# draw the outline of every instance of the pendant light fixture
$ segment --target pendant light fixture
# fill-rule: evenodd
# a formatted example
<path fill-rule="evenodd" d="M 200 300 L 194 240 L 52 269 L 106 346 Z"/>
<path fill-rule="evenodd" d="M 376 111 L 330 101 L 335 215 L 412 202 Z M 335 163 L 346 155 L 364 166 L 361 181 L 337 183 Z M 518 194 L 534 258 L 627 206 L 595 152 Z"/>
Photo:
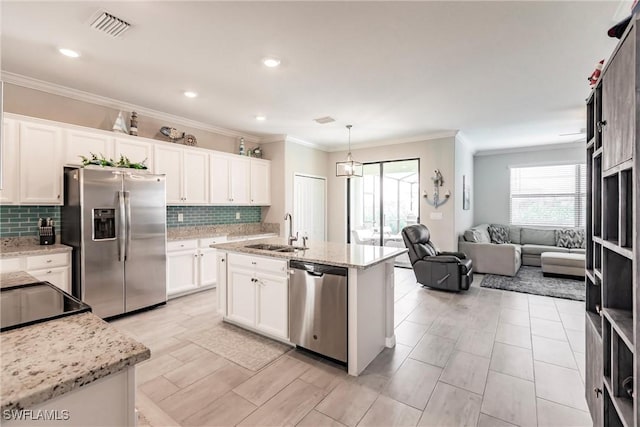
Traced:
<path fill-rule="evenodd" d="M 346 127 L 348 130 L 349 135 L 348 144 L 348 152 L 346 161 L 336 162 L 336 177 L 363 177 L 363 167 L 362 163 L 353 160 L 350 147 L 351 131 L 352 125 L 347 125 Z"/>

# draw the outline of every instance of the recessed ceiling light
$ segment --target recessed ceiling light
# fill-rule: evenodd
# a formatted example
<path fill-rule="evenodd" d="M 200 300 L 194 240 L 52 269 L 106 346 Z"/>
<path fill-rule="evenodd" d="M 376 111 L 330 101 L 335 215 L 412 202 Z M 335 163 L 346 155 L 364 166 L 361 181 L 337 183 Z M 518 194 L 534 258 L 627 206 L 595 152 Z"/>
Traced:
<path fill-rule="evenodd" d="M 268 67 L 271 68 L 273 68 L 279 66 L 281 62 L 280 59 L 273 57 L 268 57 L 263 59 L 263 64 Z"/>
<path fill-rule="evenodd" d="M 266 120 L 266 116 L 262 115 L 258 115 L 255 117 L 257 121 L 264 121 Z"/>
<path fill-rule="evenodd" d="M 198 96 L 199 95 L 195 92 L 191 91 L 185 91 L 183 95 L 189 98 L 194 98 Z"/>
<path fill-rule="evenodd" d="M 74 58 L 78 58 L 80 55 L 79 53 L 73 50 L 65 48 L 60 48 L 59 51 L 62 54 L 68 57 Z"/>

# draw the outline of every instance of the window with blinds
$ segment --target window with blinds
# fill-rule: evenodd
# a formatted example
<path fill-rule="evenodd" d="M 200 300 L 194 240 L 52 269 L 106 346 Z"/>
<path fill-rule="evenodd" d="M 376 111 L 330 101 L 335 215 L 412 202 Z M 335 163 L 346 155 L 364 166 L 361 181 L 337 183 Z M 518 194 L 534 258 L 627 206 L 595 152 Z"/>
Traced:
<path fill-rule="evenodd" d="M 573 164 L 571 165 L 561 165 L 511 168 L 510 215 L 510 224 L 517 225 L 585 227 L 586 199 L 586 164 Z"/>

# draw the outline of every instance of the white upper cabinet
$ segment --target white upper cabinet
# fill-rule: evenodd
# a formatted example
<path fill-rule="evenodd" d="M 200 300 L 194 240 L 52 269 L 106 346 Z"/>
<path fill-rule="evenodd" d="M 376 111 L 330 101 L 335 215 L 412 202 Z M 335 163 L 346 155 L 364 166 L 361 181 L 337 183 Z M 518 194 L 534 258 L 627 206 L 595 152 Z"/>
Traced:
<path fill-rule="evenodd" d="M 270 181 L 271 173 L 271 165 L 270 161 L 250 158 L 251 194 L 251 204 L 256 205 L 265 206 L 271 204 L 271 185 Z"/>
<path fill-rule="evenodd" d="M 246 205 L 250 204 L 250 159 L 242 156 L 215 153 L 210 155 L 210 171 L 211 175 L 210 184 L 210 203 L 215 204 L 238 205 Z"/>
<path fill-rule="evenodd" d="M 184 202 L 188 204 L 207 204 L 209 195 L 209 154 L 205 152 L 186 149 L 183 153 L 183 188 Z"/>
<path fill-rule="evenodd" d="M 167 204 L 180 205 L 208 204 L 208 174 L 209 170 L 208 153 L 194 150 L 164 145 L 156 144 L 154 150 L 154 173 L 166 174 Z"/>
<path fill-rule="evenodd" d="M 166 174 L 166 201 L 168 205 L 177 204 L 183 204 L 182 179 L 183 172 L 182 161 L 182 150 L 177 147 L 167 146 L 157 144 L 154 149 L 154 172 L 158 174 Z"/>
<path fill-rule="evenodd" d="M 132 138 L 116 138 L 115 143 L 115 149 L 113 159 L 117 162 L 120 158 L 121 154 L 126 157 L 133 163 L 138 163 L 142 162 L 146 159 L 145 163 L 149 170 L 153 170 L 153 144 L 146 140 L 140 140 L 138 141 Z"/>
<path fill-rule="evenodd" d="M 114 137 L 94 132 L 89 132 L 72 129 L 65 130 L 64 141 L 65 148 L 64 152 L 63 165 L 82 165 L 81 155 L 90 159 L 92 153 L 99 157 L 103 155 L 106 159 L 113 157 Z"/>
<path fill-rule="evenodd" d="M 18 134 L 17 123 L 13 120 L 5 119 L 3 122 L 3 140 L 1 148 L 2 176 L 2 183 L 0 191 L 0 204 L 9 204 L 17 202 L 18 190 L 18 181 L 19 183 L 17 163 L 18 157 L 17 153 L 18 147 Z"/>
<path fill-rule="evenodd" d="M 63 150 L 62 128 L 55 126 L 45 125 L 37 123 L 21 122 L 19 128 L 19 167 L 20 171 L 19 194 L 19 202 L 26 205 L 51 204 L 62 204 L 62 179 L 61 154 Z"/>

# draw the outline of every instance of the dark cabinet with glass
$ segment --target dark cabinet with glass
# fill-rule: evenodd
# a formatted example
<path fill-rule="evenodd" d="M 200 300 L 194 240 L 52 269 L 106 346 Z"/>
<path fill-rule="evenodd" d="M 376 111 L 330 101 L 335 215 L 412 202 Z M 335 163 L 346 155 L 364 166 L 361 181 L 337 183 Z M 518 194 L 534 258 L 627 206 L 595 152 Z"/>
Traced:
<path fill-rule="evenodd" d="M 640 293 L 638 289 L 638 236 L 637 201 L 640 194 L 640 182 L 637 174 L 639 163 L 635 155 L 638 145 L 637 125 L 640 121 L 637 101 L 640 97 L 639 63 L 637 16 L 632 21 L 605 67 L 596 87 L 587 100 L 587 184 L 586 295 L 586 366 L 585 387 L 586 399 L 595 426 L 637 426 L 640 419 L 637 397 L 638 373 L 636 342 L 640 333 L 638 311 L 640 304 Z"/>

